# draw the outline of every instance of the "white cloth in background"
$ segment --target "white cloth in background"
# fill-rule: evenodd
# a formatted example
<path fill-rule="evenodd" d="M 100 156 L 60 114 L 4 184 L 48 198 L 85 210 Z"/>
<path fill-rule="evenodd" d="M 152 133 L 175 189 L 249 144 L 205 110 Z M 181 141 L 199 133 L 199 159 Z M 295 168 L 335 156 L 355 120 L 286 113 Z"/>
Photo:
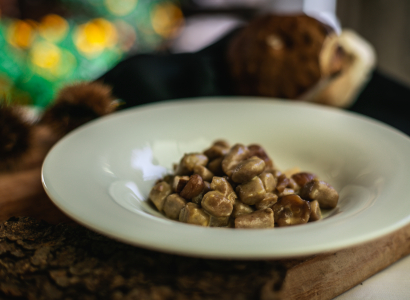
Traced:
<path fill-rule="evenodd" d="M 341 28 L 339 21 L 336 16 L 336 0 L 267 0 L 261 12 L 265 12 L 270 11 L 280 14 L 294 14 L 302 12 L 328 25 L 334 29 L 337 34 L 340 34 Z"/>
<path fill-rule="evenodd" d="M 243 0 L 197 0 L 196 3 L 205 8 L 211 9 L 224 8 L 234 8 L 238 6 L 258 9 L 261 14 L 272 12 L 279 14 L 291 14 L 304 13 L 330 26 L 339 34 L 341 30 L 339 22 L 336 16 L 336 0 L 255 0 L 251 1 Z M 171 52 L 175 53 L 190 52 L 195 52 L 211 44 L 228 32 L 242 25 L 243 21 L 231 15 L 196 15 L 186 19 L 184 27 L 178 37 L 172 43 L 170 47 Z"/>

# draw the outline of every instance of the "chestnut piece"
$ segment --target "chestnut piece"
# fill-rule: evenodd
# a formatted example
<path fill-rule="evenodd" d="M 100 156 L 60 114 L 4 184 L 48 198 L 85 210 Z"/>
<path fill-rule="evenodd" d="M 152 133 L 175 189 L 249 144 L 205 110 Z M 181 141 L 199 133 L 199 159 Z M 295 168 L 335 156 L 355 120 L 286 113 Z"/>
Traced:
<path fill-rule="evenodd" d="M 166 182 L 165 181 L 161 181 L 156 184 L 155 185 L 151 190 L 149 194 L 149 198 L 159 211 L 162 212 L 164 204 L 166 197 L 170 194 L 172 190 L 170 185 Z"/>
<path fill-rule="evenodd" d="M 204 187 L 201 193 L 191 199 L 192 202 L 197 204 L 200 205 L 204 195 L 211 190 L 210 185 L 210 184 L 208 181 L 204 181 Z"/>
<path fill-rule="evenodd" d="M 233 209 L 232 215 L 235 219 L 236 218 L 240 216 L 249 214 L 253 212 L 254 210 L 254 208 L 253 207 L 242 202 L 238 200 L 236 200 L 234 204 Z"/>
<path fill-rule="evenodd" d="M 216 140 L 210 148 L 204 151 L 204 154 L 210 159 L 208 160 L 212 160 L 216 158 L 225 156 L 229 151 L 230 150 L 230 146 L 229 143 L 223 140 Z"/>
<path fill-rule="evenodd" d="M 188 202 L 181 210 L 179 216 L 179 221 L 191 224 L 203 226 L 208 226 L 210 218 L 208 214 L 196 204 L 191 202 Z"/>
<path fill-rule="evenodd" d="M 233 208 L 233 203 L 225 197 L 219 192 L 215 191 L 211 191 L 207 193 L 206 193 L 203 198 L 201 204 L 203 209 L 210 214 L 217 217 L 226 217 L 231 215 Z"/>
<path fill-rule="evenodd" d="M 226 178 L 214 176 L 213 178 L 210 186 L 211 190 L 217 191 L 220 192 L 220 193 L 234 204 L 234 203 L 237 198 L 237 196 L 233 189 L 231 185 Z"/>
<path fill-rule="evenodd" d="M 300 191 L 300 195 L 302 198 L 311 201 L 316 199 L 319 203 L 320 207 L 325 209 L 330 208 L 335 208 L 338 202 L 339 196 L 336 190 L 329 184 L 323 181 L 316 179 L 314 179 L 303 186 Z"/>
<path fill-rule="evenodd" d="M 259 175 L 264 171 L 265 167 L 265 162 L 260 158 L 256 156 L 254 156 L 249 158 L 238 163 L 235 168 L 234 168 L 230 177 L 236 183 L 244 183 L 249 181 L 254 177 Z"/>
<path fill-rule="evenodd" d="M 291 177 L 288 177 L 289 181 L 288 186 L 287 184 L 287 188 L 295 190 L 295 191 L 300 189 L 300 186 L 296 183 L 295 179 L 294 181 Z"/>
<path fill-rule="evenodd" d="M 279 198 L 278 201 L 272 208 L 274 212 L 274 218 L 276 223 L 280 226 L 287 226 L 307 223 L 309 219 L 311 211 L 309 203 L 297 195 L 295 194 L 291 194 Z"/>
<path fill-rule="evenodd" d="M 278 198 L 279 197 L 275 194 L 271 193 L 266 193 L 264 198 L 259 202 L 255 205 L 257 210 L 266 209 L 266 208 L 270 208 L 277 202 Z"/>
<path fill-rule="evenodd" d="M 216 158 L 210 161 L 207 165 L 208 170 L 214 174 L 214 176 L 223 176 L 225 175 L 223 170 L 222 167 L 222 162 L 224 158 L 225 157 L 218 157 L 220 158 Z"/>
<path fill-rule="evenodd" d="M 201 165 L 196 165 L 193 170 L 194 174 L 197 174 L 201 176 L 203 180 L 207 181 L 211 181 L 214 175 L 210 170 L 205 167 Z"/>
<path fill-rule="evenodd" d="M 309 222 L 314 221 L 320 220 L 322 217 L 321 210 L 319 204 L 317 200 L 313 200 L 315 201 L 310 202 L 311 213 L 310 215 Z"/>
<path fill-rule="evenodd" d="M 176 193 L 180 193 L 185 186 L 188 182 L 189 180 L 189 176 L 180 176 L 176 175 L 178 176 L 174 176 L 172 186 L 172 190 Z"/>
<path fill-rule="evenodd" d="M 222 161 L 222 168 L 225 174 L 229 176 L 231 176 L 233 170 L 238 164 L 240 162 L 248 158 L 249 156 L 249 151 L 247 147 L 241 144 L 235 144 L 226 155 Z"/>
<path fill-rule="evenodd" d="M 285 188 L 282 192 L 278 194 L 279 197 L 292 194 L 296 194 L 295 190 L 294 190 L 290 188 Z"/>
<path fill-rule="evenodd" d="M 198 165 L 206 166 L 208 162 L 208 157 L 201 153 L 188 153 L 190 154 L 185 154 L 182 158 L 175 172 L 177 176 L 178 175 L 191 175 L 195 166 Z"/>
<path fill-rule="evenodd" d="M 278 193 L 282 193 L 289 184 L 290 182 L 289 178 L 287 178 L 285 174 L 281 174 L 277 179 L 277 182 L 276 189 Z"/>
<path fill-rule="evenodd" d="M 256 156 L 264 160 L 266 167 L 266 171 L 270 171 L 274 169 L 274 165 L 273 162 L 264 149 L 264 148 L 259 145 L 255 144 L 252 144 L 248 146 L 248 148 L 250 152 L 250 156 Z"/>
<path fill-rule="evenodd" d="M 265 189 L 267 193 L 269 193 L 273 192 L 275 188 L 277 183 L 277 179 L 274 177 L 272 173 L 264 172 L 263 173 L 259 175 L 259 177 L 262 181 Z"/>
<path fill-rule="evenodd" d="M 260 201 L 265 197 L 266 192 L 264 188 L 262 180 L 258 177 L 256 176 L 250 181 L 246 183 L 242 184 L 237 187 L 237 193 L 241 201 L 246 204 L 250 205 L 254 205 Z"/>
<path fill-rule="evenodd" d="M 235 219 L 235 228 L 273 228 L 274 226 L 274 214 L 272 210 L 273 209 L 268 208 L 263 210 L 258 210 L 250 214 L 240 216 Z"/>
<path fill-rule="evenodd" d="M 224 227 L 228 226 L 229 220 L 230 220 L 230 216 L 224 217 L 218 217 L 211 215 L 209 215 L 210 219 L 208 227 Z"/>
<path fill-rule="evenodd" d="M 179 195 L 175 193 L 174 194 L 170 194 L 165 200 L 163 208 L 164 213 L 168 218 L 176 220 L 180 217 L 179 216 L 181 210 L 186 204 L 186 200 Z"/>
<path fill-rule="evenodd" d="M 204 182 L 201 176 L 197 174 L 193 174 L 195 175 L 191 175 L 189 180 L 180 193 L 180 196 L 186 199 L 191 199 L 200 194 L 202 191 L 204 187 Z"/>
<path fill-rule="evenodd" d="M 292 175 L 291 178 L 301 187 L 303 186 L 310 181 L 316 178 L 316 177 L 314 174 L 306 172 L 300 172 Z"/>

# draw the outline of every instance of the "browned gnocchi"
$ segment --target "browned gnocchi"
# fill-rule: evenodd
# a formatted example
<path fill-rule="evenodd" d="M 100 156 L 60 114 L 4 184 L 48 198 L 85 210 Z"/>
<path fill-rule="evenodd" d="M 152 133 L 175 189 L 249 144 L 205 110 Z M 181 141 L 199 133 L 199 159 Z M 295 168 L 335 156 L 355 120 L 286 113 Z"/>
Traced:
<path fill-rule="evenodd" d="M 166 176 L 156 182 L 149 195 L 149 199 L 160 212 L 170 219 L 191 224 L 210 227 L 255 228 L 269 228 L 296 225 L 319 220 L 322 218 L 321 208 L 327 209 L 336 207 L 339 199 L 338 192 L 329 184 L 317 178 L 314 174 L 295 170 L 288 172 L 282 172 L 278 170 L 272 160 L 261 146 L 254 144 L 246 146 L 242 144 L 236 144 L 231 147 L 226 141 L 218 140 L 201 153 L 189 153 L 184 155 L 178 164 L 174 164 L 174 174 Z"/>

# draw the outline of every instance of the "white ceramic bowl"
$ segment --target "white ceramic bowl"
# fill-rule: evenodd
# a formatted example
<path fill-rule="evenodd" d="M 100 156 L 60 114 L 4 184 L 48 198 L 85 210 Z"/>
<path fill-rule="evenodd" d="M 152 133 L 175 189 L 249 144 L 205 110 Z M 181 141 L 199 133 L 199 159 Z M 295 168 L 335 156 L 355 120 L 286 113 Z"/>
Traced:
<path fill-rule="evenodd" d="M 410 222 L 410 186 L 408 182 L 410 175 L 410 139 L 398 131 L 371 119 L 337 109 L 304 103 L 269 99 L 232 97 L 195 99 L 159 103 L 121 111 L 89 123 L 66 136 L 48 154 L 43 167 L 43 184 L 48 194 L 57 206 L 75 220 L 91 229 L 128 243 L 156 250 L 192 256 L 251 259 L 289 257 L 331 251 L 369 241 L 394 231 Z M 285 169 L 297 166 L 303 170 L 310 171 L 331 184 L 340 192 L 338 207 L 330 212 L 330 216 L 320 221 L 292 227 L 255 230 L 199 227 L 165 219 L 147 204 L 147 196 L 155 181 L 171 169 L 173 163 L 178 162 L 184 153 L 202 151 L 218 138 L 226 139 L 231 143 L 257 143 L 263 146 L 279 168 Z"/>

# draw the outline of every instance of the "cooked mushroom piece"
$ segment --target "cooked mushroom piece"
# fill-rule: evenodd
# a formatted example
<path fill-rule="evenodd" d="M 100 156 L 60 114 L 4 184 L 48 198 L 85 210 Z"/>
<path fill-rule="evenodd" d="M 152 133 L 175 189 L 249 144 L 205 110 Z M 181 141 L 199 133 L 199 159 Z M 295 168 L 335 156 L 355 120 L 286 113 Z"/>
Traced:
<path fill-rule="evenodd" d="M 175 170 L 176 175 L 191 175 L 195 166 L 198 165 L 206 166 L 208 162 L 208 157 L 201 153 L 188 153 L 190 154 L 185 154 L 178 165 L 176 171 Z"/>
<path fill-rule="evenodd" d="M 305 172 L 300 172 L 292 175 L 291 178 L 301 187 L 303 186 L 310 181 L 316 178 L 316 177 L 314 174 Z"/>
<path fill-rule="evenodd" d="M 217 217 L 226 217 L 231 215 L 233 208 L 233 203 L 225 197 L 224 196 L 224 195 L 219 192 L 215 191 L 211 191 L 207 193 L 206 193 L 203 198 L 201 204 L 203 209 L 210 214 Z"/>
<path fill-rule="evenodd" d="M 262 181 L 265 189 L 267 193 L 269 193 L 273 192 L 275 188 L 277 183 L 277 179 L 274 177 L 272 173 L 264 172 L 263 173 L 259 175 L 259 177 Z"/>
<path fill-rule="evenodd" d="M 242 201 L 236 200 L 233 207 L 232 215 L 235 219 L 236 218 L 240 216 L 249 214 L 253 212 L 254 212 L 254 208 L 251 206 L 241 202 Z"/>
<path fill-rule="evenodd" d="M 191 224 L 203 226 L 208 226 L 209 224 L 209 220 L 210 218 L 208 214 L 196 204 L 191 202 L 188 202 L 181 210 L 179 216 L 179 221 Z"/>
<path fill-rule="evenodd" d="M 168 218 L 176 220 L 179 218 L 179 215 L 182 208 L 186 205 L 187 201 L 176 193 L 174 193 L 166 197 L 163 208 L 164 213 Z"/>
<path fill-rule="evenodd" d="M 214 175 L 210 170 L 205 167 L 201 165 L 196 165 L 193 170 L 194 174 L 197 174 L 201 176 L 203 180 L 207 181 L 211 181 Z"/>
<path fill-rule="evenodd" d="M 229 200 L 233 203 L 234 203 L 237 198 L 237 196 L 233 189 L 231 185 L 226 178 L 214 176 L 213 178 L 210 186 L 212 190 L 220 192 L 223 195 Z"/>
<path fill-rule="evenodd" d="M 276 194 L 270 193 L 266 193 L 264 198 L 259 202 L 255 205 L 257 210 L 263 210 L 261 209 L 271 208 L 277 201 L 278 197 Z"/>
<path fill-rule="evenodd" d="M 191 199 L 201 193 L 204 187 L 204 182 L 201 176 L 197 174 L 195 174 L 190 176 L 189 180 L 184 187 L 180 193 L 180 196 L 186 199 Z"/>
<path fill-rule="evenodd" d="M 229 151 L 230 150 L 230 146 L 228 142 L 221 140 L 217 140 L 219 141 L 215 141 L 213 145 L 208 149 L 204 151 L 204 154 L 211 160 L 216 158 L 225 156 Z"/>
<path fill-rule="evenodd" d="M 168 195 L 171 194 L 172 190 L 170 185 L 166 182 L 165 181 L 161 181 L 154 185 L 154 186 L 151 190 L 149 196 L 149 198 L 159 211 L 162 212 L 165 200 Z"/>
<path fill-rule="evenodd" d="M 301 198 L 295 194 L 291 194 L 279 198 L 278 201 L 272 208 L 274 212 L 274 218 L 276 223 L 280 226 L 287 226 L 307 223 L 309 219 L 311 210 L 309 203 Z"/>
<path fill-rule="evenodd" d="M 258 177 L 256 176 L 250 181 L 246 183 L 237 186 L 237 193 L 241 201 L 249 205 L 254 205 L 260 201 L 264 198 L 266 193 L 262 180 Z"/>
<path fill-rule="evenodd" d="M 300 191 L 300 195 L 303 199 L 311 201 L 314 200 L 318 201 L 321 208 L 335 208 L 338 202 L 339 196 L 336 190 L 329 184 L 323 181 L 316 179 L 314 179 L 303 186 Z"/>
<path fill-rule="evenodd" d="M 223 160 L 222 161 L 222 168 L 225 174 L 229 176 L 231 176 L 233 170 L 237 165 L 237 164 L 243 160 L 247 159 L 249 156 L 249 151 L 247 147 L 241 144 L 235 144 L 225 156 Z"/>
<path fill-rule="evenodd" d="M 266 170 L 269 171 L 273 170 L 274 166 L 273 162 L 264 149 L 264 148 L 259 145 L 255 144 L 251 144 L 253 145 L 249 145 L 248 148 L 250 152 L 250 156 L 256 156 L 264 160 L 266 166 Z"/>
<path fill-rule="evenodd" d="M 238 163 L 234 169 L 233 170 L 230 177 L 236 183 L 242 183 L 250 181 L 252 178 L 259 175 L 264 171 L 265 167 L 265 162 L 260 158 L 256 156 L 254 156 L 249 158 Z"/>
<path fill-rule="evenodd" d="M 311 213 L 310 215 L 309 222 L 314 221 L 320 220 L 322 217 L 321 210 L 319 204 L 320 203 L 316 200 L 310 202 Z"/>
<path fill-rule="evenodd" d="M 235 228 L 273 228 L 274 226 L 274 214 L 272 210 L 273 209 L 268 208 L 263 210 L 258 210 L 250 214 L 240 216 L 235 219 Z"/>

